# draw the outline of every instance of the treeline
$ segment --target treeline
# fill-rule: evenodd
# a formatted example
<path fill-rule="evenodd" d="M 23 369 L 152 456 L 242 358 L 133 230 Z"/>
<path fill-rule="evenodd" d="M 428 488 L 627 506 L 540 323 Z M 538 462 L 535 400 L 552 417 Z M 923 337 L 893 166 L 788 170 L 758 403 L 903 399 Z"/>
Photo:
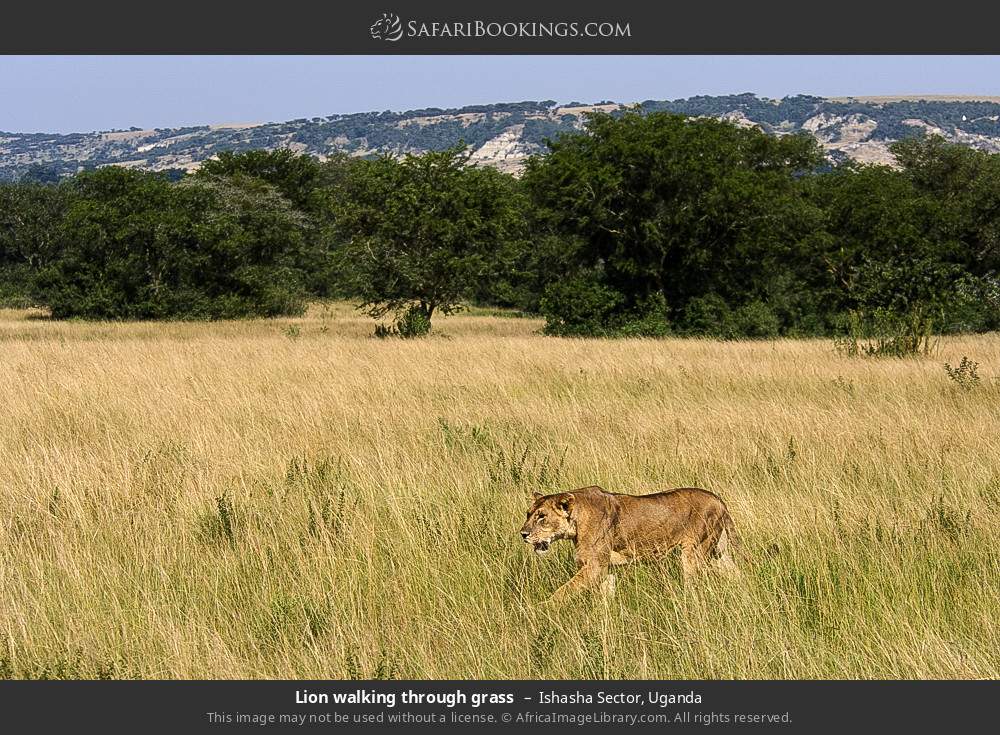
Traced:
<path fill-rule="evenodd" d="M 940 332 L 993 330 L 1000 325 L 1000 157 L 927 137 L 893 144 L 899 168 L 851 164 L 831 167 L 810 135 L 773 136 L 714 119 L 631 112 L 591 117 L 585 134 L 561 135 L 529 163 L 521 178 L 471 165 L 462 147 L 399 159 L 335 157 L 324 162 L 285 150 L 224 153 L 183 178 L 110 166 L 51 183 L 25 181 L 0 186 L 0 301 L 48 307 L 54 316 L 105 319 L 230 318 L 297 314 L 313 298 L 352 298 L 376 318 L 394 314 L 395 325 L 380 332 L 417 335 L 429 330 L 433 316 L 473 302 L 544 314 L 547 333 L 563 335 L 706 335 L 729 338 L 835 334 L 858 322 L 918 319 Z"/>

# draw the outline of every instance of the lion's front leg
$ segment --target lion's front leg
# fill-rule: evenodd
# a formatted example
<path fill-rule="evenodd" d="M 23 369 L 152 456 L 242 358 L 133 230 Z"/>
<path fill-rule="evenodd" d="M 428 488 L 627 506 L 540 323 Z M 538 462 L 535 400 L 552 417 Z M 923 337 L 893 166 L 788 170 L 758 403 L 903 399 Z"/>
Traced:
<path fill-rule="evenodd" d="M 573 595 L 596 586 L 604 579 L 608 571 L 608 565 L 596 562 L 588 562 L 583 564 L 573 577 L 554 592 L 550 600 L 554 602 L 562 601 Z"/>

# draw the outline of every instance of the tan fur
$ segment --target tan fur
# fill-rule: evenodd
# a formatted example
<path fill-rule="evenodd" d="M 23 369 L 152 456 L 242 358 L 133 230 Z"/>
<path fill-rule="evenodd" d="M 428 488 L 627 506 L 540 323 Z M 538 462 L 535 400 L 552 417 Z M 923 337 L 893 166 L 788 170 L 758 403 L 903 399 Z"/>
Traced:
<path fill-rule="evenodd" d="M 679 546 L 683 572 L 686 579 L 713 560 L 727 567 L 733 566 L 731 550 L 736 541 L 732 519 L 724 502 L 716 495 L 700 488 L 680 488 L 641 496 L 613 493 L 594 486 L 546 496 L 536 492 L 521 530 L 522 538 L 540 554 L 547 551 L 552 542 L 570 539 L 575 545 L 578 573 L 553 594 L 556 600 L 603 583 L 611 566 L 661 557 Z M 607 585 L 613 589 L 613 580 Z"/>

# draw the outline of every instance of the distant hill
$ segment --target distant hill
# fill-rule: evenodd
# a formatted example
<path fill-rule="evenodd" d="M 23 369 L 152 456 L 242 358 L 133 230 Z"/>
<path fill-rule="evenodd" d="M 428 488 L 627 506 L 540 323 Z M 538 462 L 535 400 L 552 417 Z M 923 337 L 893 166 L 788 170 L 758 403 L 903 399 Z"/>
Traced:
<path fill-rule="evenodd" d="M 13 180 L 30 173 L 33 177 L 53 179 L 86 168 L 112 164 L 152 170 L 193 170 L 204 160 L 226 150 L 286 147 L 323 158 L 339 151 L 358 156 L 383 153 L 398 154 L 446 148 L 463 141 L 472 148 L 474 162 L 518 173 L 526 157 L 543 149 L 545 139 L 582 129 L 586 114 L 595 110 L 614 112 L 625 106 L 615 102 L 557 104 L 550 100 L 470 106 L 457 109 L 432 108 L 402 112 L 371 112 L 306 118 L 276 123 L 217 124 L 180 128 L 137 129 L 67 134 L 0 132 L 0 179 Z M 721 118 L 779 135 L 800 131 L 812 133 L 833 160 L 849 158 L 867 162 L 892 163 L 889 142 L 930 131 L 962 144 L 1000 153 L 1000 99 L 935 95 L 904 97 L 824 98 L 802 95 L 775 100 L 748 94 L 723 96 L 699 96 L 686 99 L 641 102 L 644 111 L 666 111 Z"/>

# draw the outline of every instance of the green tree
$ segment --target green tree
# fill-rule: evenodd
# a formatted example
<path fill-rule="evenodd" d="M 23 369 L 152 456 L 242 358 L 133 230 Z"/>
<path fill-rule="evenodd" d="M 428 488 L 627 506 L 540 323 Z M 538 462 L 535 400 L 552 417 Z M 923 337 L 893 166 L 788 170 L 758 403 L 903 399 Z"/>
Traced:
<path fill-rule="evenodd" d="M 31 163 L 20 178 L 20 182 L 27 184 L 57 184 L 60 180 L 58 167 L 52 164 Z"/>
<path fill-rule="evenodd" d="M 924 197 L 924 201 L 936 214 L 931 234 L 936 240 L 955 244 L 948 254 L 948 260 L 962 272 L 956 282 L 950 310 L 950 324 L 957 329 L 983 330 L 1000 328 L 1000 156 L 966 146 L 947 142 L 938 135 L 895 142 L 891 149 L 902 168 L 902 173 Z"/>
<path fill-rule="evenodd" d="M 51 259 L 57 246 L 55 233 L 69 203 L 69 187 L 65 185 L 43 185 L 32 183 L 0 184 L 0 303 L 26 305 L 30 300 L 32 274 Z"/>
<path fill-rule="evenodd" d="M 305 284 L 310 294 L 322 298 L 344 295 L 334 258 L 337 241 L 332 219 L 331 198 L 338 196 L 338 191 L 355 160 L 343 154 L 335 154 L 322 163 L 312 156 L 296 153 L 286 148 L 272 150 L 253 150 L 237 152 L 222 152 L 218 157 L 204 162 L 195 175 L 197 180 L 255 179 L 270 185 L 307 218 L 303 233 L 305 240 L 297 266 L 305 275 Z"/>
<path fill-rule="evenodd" d="M 451 313 L 476 292 L 478 285 L 498 277 L 509 267 L 524 239 L 524 205 L 516 183 L 510 176 L 490 168 L 468 166 L 468 154 L 458 147 L 397 160 L 388 156 L 357 163 L 334 199 L 336 227 L 345 245 L 338 251 L 349 289 L 360 301 L 360 307 L 376 319 L 394 312 L 415 332 L 427 331 L 434 313 Z"/>
<path fill-rule="evenodd" d="M 303 307 L 302 274 L 295 265 L 303 242 L 304 219 L 272 186 L 248 177 L 192 179 L 173 185 L 164 176 L 112 167 L 77 175 L 71 184 L 71 202 L 55 228 L 53 253 L 34 275 L 34 292 L 39 302 L 49 306 L 54 316 L 108 319 L 225 318 L 298 313 Z"/>
<path fill-rule="evenodd" d="M 968 308 L 978 309 L 963 292 L 970 283 L 966 249 L 956 228 L 950 202 L 938 195 L 921 189 L 910 175 L 887 166 L 847 164 L 810 182 L 810 194 L 824 211 L 825 219 L 820 232 L 812 239 L 813 259 L 807 280 L 815 292 L 822 295 L 824 312 L 839 315 L 853 310 L 867 314 L 877 311 L 897 318 L 917 313 L 926 314 L 940 331 L 959 328 L 973 317 Z"/>
<path fill-rule="evenodd" d="M 627 324 L 649 324 L 655 334 L 663 330 L 663 319 L 647 319 L 651 311 L 682 318 L 689 301 L 713 294 L 734 305 L 770 301 L 769 285 L 786 283 L 773 278 L 796 253 L 800 242 L 819 219 L 796 187 L 796 176 L 815 170 L 822 158 L 816 143 L 808 136 L 776 137 L 717 120 L 688 118 L 664 113 L 643 115 L 633 110 L 621 116 L 595 115 L 588 120 L 587 134 L 563 136 L 549 144 L 550 152 L 529 161 L 524 182 L 548 230 L 580 240 L 577 282 L 597 298 L 588 300 L 601 305 L 606 332 L 633 331 Z M 591 329 L 565 292 L 565 283 L 558 283 L 545 300 L 549 332 L 577 333 Z"/>
<path fill-rule="evenodd" d="M 299 211 L 314 211 L 319 205 L 319 185 L 324 171 L 319 161 L 311 156 L 297 153 L 285 147 L 273 150 L 251 150 L 238 152 L 226 151 L 219 153 L 217 157 L 204 161 L 194 176 L 201 178 L 222 178 L 236 176 L 257 178 L 271 185 Z"/>

